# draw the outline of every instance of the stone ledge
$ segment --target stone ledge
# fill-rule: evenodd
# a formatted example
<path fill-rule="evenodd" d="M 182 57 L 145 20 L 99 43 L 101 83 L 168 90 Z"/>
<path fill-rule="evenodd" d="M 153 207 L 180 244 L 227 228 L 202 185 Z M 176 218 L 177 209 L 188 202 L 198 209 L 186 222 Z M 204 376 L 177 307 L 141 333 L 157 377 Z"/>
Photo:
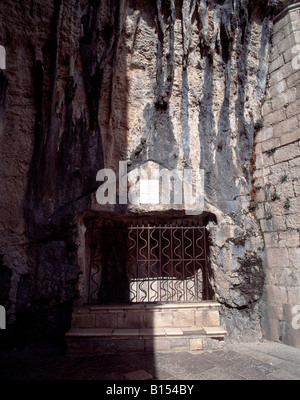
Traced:
<path fill-rule="evenodd" d="M 176 310 L 181 309 L 196 309 L 203 308 L 220 307 L 221 305 L 220 303 L 212 301 L 201 301 L 203 302 L 191 303 L 166 303 L 162 304 L 154 303 L 138 303 L 122 304 L 100 305 L 90 305 L 79 307 L 74 309 L 74 312 L 85 312 L 86 310 L 93 311 L 108 311 L 113 312 L 121 310 L 121 311 L 129 309 L 133 311 L 143 310 L 148 309 L 146 310 L 154 309 L 154 310 L 175 308 Z"/>
<path fill-rule="evenodd" d="M 72 328 L 64 335 L 67 337 L 110 337 L 113 333 L 113 329 L 107 328 Z"/>
<path fill-rule="evenodd" d="M 227 331 L 220 326 L 218 327 L 203 327 L 204 331 L 208 337 L 224 337 L 227 333 Z"/>
<path fill-rule="evenodd" d="M 130 329 L 120 332 L 112 330 L 111 335 L 107 336 L 107 331 L 101 332 L 101 330 L 87 328 L 79 330 L 72 328 L 66 335 L 67 355 L 81 355 L 85 354 L 90 356 L 96 354 L 103 353 L 136 352 L 176 351 L 185 350 L 200 350 L 208 348 L 220 348 L 224 342 L 224 338 L 227 332 L 221 327 L 214 327 L 215 329 L 208 327 L 198 328 L 200 327 L 192 327 L 181 330 L 179 329 L 171 331 L 167 329 L 152 330 L 138 329 L 134 330 Z"/>
<path fill-rule="evenodd" d="M 162 337 L 194 336 L 221 337 L 225 337 L 227 331 L 220 326 L 214 327 L 205 327 L 193 326 L 195 327 L 181 328 L 173 328 L 165 327 L 167 328 L 149 329 L 120 329 L 98 328 L 72 328 L 64 335 L 68 338 L 110 338 L 113 340 L 119 338 L 126 338 Z"/>

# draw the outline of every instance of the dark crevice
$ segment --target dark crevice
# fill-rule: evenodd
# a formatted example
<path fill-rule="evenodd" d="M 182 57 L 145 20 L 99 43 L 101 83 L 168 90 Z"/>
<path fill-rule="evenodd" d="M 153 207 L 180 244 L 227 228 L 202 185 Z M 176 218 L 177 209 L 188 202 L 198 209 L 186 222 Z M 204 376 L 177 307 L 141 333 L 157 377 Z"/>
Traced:
<path fill-rule="evenodd" d="M 103 70 L 100 66 L 102 59 L 98 64 L 97 57 L 97 47 L 94 45 L 97 38 L 97 21 L 98 9 L 101 1 L 96 1 L 89 5 L 88 12 L 82 19 L 82 23 L 84 28 L 84 35 L 80 41 L 80 50 L 83 68 L 83 73 L 85 85 L 87 102 L 89 113 L 89 121 L 91 131 L 98 129 L 98 111 L 102 80 L 103 74 Z M 105 32 L 107 37 L 111 30 L 108 26 Z M 111 34 L 109 38 L 109 44 L 111 39 Z"/>
<path fill-rule="evenodd" d="M 55 93 L 57 82 L 57 58 L 58 42 L 60 13 L 62 0 L 54 0 L 54 9 L 51 23 L 50 54 L 51 58 L 50 73 L 51 106 L 50 111 L 50 115 L 44 117 L 49 118 L 49 126 L 46 137 L 45 150 L 46 154 L 43 155 L 44 169 L 44 178 L 41 184 L 41 196 L 45 198 L 50 198 L 54 195 L 55 187 L 55 183 L 52 177 L 55 175 L 56 157 L 56 151 L 59 134 L 58 129 L 59 121 L 55 111 L 56 107 L 56 100 L 54 95 Z"/>
<path fill-rule="evenodd" d="M 223 22 L 224 21 L 221 21 L 220 28 L 220 32 L 221 48 L 223 61 L 226 63 L 230 60 L 233 42 L 233 38 L 231 34 L 226 28 Z"/>
<path fill-rule="evenodd" d="M 155 106 L 157 110 L 167 110 L 168 104 L 167 98 L 167 94 L 163 93 L 164 79 L 163 63 L 164 43 L 164 27 L 161 6 L 161 0 L 156 0 L 156 8 L 157 30 L 158 39 L 157 46 L 156 69 L 156 75 L 157 89 Z"/>
<path fill-rule="evenodd" d="M 6 96 L 8 85 L 8 78 L 7 78 L 2 70 L 0 70 L 0 124 L 4 123 L 3 122 L 5 109 L 6 103 Z"/>

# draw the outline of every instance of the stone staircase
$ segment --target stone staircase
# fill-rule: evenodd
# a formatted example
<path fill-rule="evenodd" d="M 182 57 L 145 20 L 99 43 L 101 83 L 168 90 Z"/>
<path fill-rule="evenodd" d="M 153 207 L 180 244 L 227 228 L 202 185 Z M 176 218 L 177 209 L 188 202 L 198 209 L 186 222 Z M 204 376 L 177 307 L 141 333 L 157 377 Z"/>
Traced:
<path fill-rule="evenodd" d="M 71 329 L 66 334 L 66 340 L 67 354 L 90 354 L 119 352 L 158 351 L 196 350 L 219 347 L 227 332 L 220 326 L 219 309 L 219 303 L 207 301 L 196 303 L 175 303 L 171 304 L 147 303 L 141 303 L 106 305 L 93 305 L 80 307 L 73 309 Z"/>

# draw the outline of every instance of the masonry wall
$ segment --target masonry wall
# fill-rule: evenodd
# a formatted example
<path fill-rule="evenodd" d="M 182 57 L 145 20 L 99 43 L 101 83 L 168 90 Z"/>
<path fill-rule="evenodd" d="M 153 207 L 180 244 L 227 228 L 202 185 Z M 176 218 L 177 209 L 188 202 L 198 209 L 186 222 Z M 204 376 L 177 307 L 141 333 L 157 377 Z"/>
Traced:
<path fill-rule="evenodd" d="M 262 300 L 262 324 L 264 335 L 268 339 L 295 346 L 300 347 L 300 332 L 299 319 L 297 315 L 300 311 L 300 244 L 299 240 L 300 228 L 300 104 L 300 2 L 289 7 L 276 17 L 272 37 L 272 48 L 269 69 L 269 84 L 267 90 L 266 100 L 262 108 L 263 128 L 256 131 L 256 169 L 254 173 L 256 196 L 252 206 L 260 223 L 264 237 L 266 254 L 266 276 L 264 292 Z"/>

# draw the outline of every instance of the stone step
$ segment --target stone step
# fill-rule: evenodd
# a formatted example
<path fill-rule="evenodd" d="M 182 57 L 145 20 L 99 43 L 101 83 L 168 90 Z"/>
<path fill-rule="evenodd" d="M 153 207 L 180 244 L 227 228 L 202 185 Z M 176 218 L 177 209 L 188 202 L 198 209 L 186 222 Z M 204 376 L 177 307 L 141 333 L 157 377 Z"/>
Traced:
<path fill-rule="evenodd" d="M 137 329 L 141 329 L 167 327 L 174 327 L 179 328 L 193 326 L 220 326 L 219 311 L 220 303 L 212 302 L 202 302 L 200 303 L 192 303 L 152 304 L 146 303 L 142 304 L 104 305 L 87 306 L 75 308 L 72 315 L 72 328 L 78 328 L 82 327 L 89 328 L 101 328 L 124 329 L 128 328 Z"/>
<path fill-rule="evenodd" d="M 205 336 L 222 338 L 226 335 L 227 331 L 219 326 L 217 327 L 201 327 L 177 328 L 172 328 L 142 329 L 121 329 L 99 328 L 72 328 L 66 333 L 66 337 L 104 337 L 108 338 L 113 337 L 137 337 L 144 338 L 142 337 L 181 336 L 194 336 L 205 335 Z"/>
<path fill-rule="evenodd" d="M 177 303 L 169 304 L 147 303 L 100 305 L 93 305 L 78 307 L 73 310 L 71 328 L 66 334 L 67 354 L 90 354 L 102 352 L 151 351 L 199 350 L 203 348 L 219 347 L 227 332 L 220 325 L 219 311 L 220 303 L 204 301 L 197 303 Z"/>
<path fill-rule="evenodd" d="M 92 354 L 112 352 L 165 351 L 188 350 L 200 350 L 206 348 L 217 348 L 221 346 L 221 342 L 224 338 L 227 332 L 221 327 L 207 327 L 191 326 L 193 327 L 180 328 L 170 327 L 150 329 L 123 329 L 101 328 L 71 328 L 66 334 L 67 354 Z"/>

